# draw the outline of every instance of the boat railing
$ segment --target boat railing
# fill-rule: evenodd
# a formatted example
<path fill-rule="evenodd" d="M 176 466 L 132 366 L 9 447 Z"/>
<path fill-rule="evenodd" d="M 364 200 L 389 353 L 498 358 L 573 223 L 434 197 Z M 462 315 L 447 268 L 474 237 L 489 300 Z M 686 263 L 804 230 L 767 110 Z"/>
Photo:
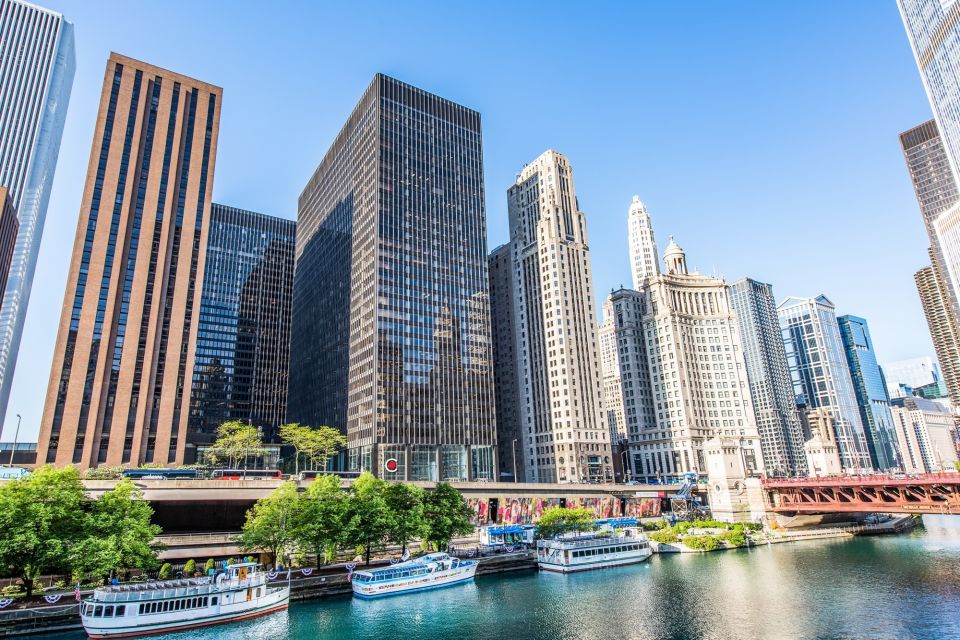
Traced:
<path fill-rule="evenodd" d="M 646 541 L 646 537 L 641 535 L 636 535 L 622 534 L 624 535 L 606 536 L 601 536 L 582 539 L 573 538 L 565 539 L 561 538 L 557 539 L 539 541 L 541 547 L 560 545 L 566 548 L 580 548 L 593 547 L 626 542 L 642 542 Z"/>
<path fill-rule="evenodd" d="M 140 585 L 123 585 L 97 589 L 95 593 L 95 599 L 99 602 L 140 602 L 187 596 L 218 594 L 225 591 L 265 585 L 264 579 L 248 578 L 241 580 L 225 580 L 219 583 L 199 583 L 191 581 L 175 581 L 154 585 L 144 588 L 136 588 Z"/>

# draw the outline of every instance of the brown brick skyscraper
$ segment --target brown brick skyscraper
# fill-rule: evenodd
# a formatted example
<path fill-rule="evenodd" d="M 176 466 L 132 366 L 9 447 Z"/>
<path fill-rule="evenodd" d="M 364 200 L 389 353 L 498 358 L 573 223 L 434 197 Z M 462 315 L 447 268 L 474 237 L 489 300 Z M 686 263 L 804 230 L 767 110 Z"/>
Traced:
<path fill-rule="evenodd" d="M 222 92 L 221 88 L 113 53 L 107 64 L 38 444 L 38 463 L 75 464 L 81 467 L 156 462 L 165 464 L 183 461 L 208 222 L 213 181 Z"/>

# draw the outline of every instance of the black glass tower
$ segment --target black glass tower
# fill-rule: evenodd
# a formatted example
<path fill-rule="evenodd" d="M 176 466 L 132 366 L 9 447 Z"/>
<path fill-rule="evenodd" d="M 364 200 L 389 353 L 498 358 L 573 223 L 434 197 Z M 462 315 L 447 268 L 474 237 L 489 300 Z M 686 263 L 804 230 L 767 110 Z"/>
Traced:
<path fill-rule="evenodd" d="M 480 114 L 474 111 L 381 74 L 376 75 L 300 196 L 294 289 L 288 421 L 338 427 L 349 437 L 349 468 L 371 470 L 381 478 L 417 480 L 494 479 L 496 435 L 494 413 Z"/>
<path fill-rule="evenodd" d="M 276 429 L 284 420 L 287 395 L 291 304 L 294 270 L 295 222 L 213 203 L 211 211 L 191 399 L 188 439 L 192 452 L 214 440 L 217 427 L 224 421 L 240 420 L 261 428 L 264 442 L 276 444 Z"/>

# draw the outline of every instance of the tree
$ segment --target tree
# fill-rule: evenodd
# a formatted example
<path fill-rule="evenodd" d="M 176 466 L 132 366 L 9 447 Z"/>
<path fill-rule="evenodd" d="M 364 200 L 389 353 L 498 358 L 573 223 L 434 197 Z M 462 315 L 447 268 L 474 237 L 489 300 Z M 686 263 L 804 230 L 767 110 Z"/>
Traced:
<path fill-rule="evenodd" d="M 301 505 L 296 483 L 292 481 L 286 481 L 265 498 L 261 498 L 246 514 L 246 520 L 238 540 L 244 550 L 262 550 L 267 552 L 275 562 L 283 561 L 289 555 L 288 551 L 294 539 Z"/>
<path fill-rule="evenodd" d="M 385 481 L 376 478 L 368 472 L 364 472 L 356 479 L 351 487 L 345 515 L 344 543 L 349 547 L 363 546 L 365 554 L 365 563 L 369 566 L 372 550 L 382 550 L 389 537 L 392 524 L 392 515 L 384 497 L 386 486 Z"/>
<path fill-rule="evenodd" d="M 347 438 L 337 429 L 327 426 L 322 426 L 312 430 L 310 448 L 304 452 L 311 460 L 315 469 L 325 470 L 327 466 L 329 459 L 341 449 L 347 445 Z"/>
<path fill-rule="evenodd" d="M 473 512 L 464 500 L 459 491 L 449 484 L 441 482 L 432 490 L 427 492 L 424 499 L 425 538 L 436 546 L 437 550 L 446 548 L 450 541 L 457 535 L 466 535 L 472 533 L 474 528 L 471 519 Z"/>
<path fill-rule="evenodd" d="M 306 425 L 302 425 L 298 423 L 288 423 L 279 426 L 279 436 L 283 442 L 293 447 L 295 451 L 295 473 L 299 475 L 299 460 L 302 453 L 306 450 L 309 445 L 311 428 Z"/>
<path fill-rule="evenodd" d="M 537 523 L 537 535 L 542 538 L 551 538 L 565 533 L 591 530 L 595 528 L 595 513 L 589 508 L 573 508 L 553 507 L 545 510 Z"/>
<path fill-rule="evenodd" d="M 73 546 L 82 539 L 85 520 L 84 507 L 86 500 L 78 471 L 74 468 L 57 469 L 45 465 L 24 478 L 5 482 L 0 489 L 0 569 L 21 579 L 28 597 L 32 595 L 35 578 L 41 574 L 66 569 Z"/>
<path fill-rule="evenodd" d="M 121 479 L 113 488 L 91 504 L 86 518 L 85 529 L 86 537 L 75 546 L 71 555 L 71 565 L 74 573 L 80 576 L 105 577 L 115 572 L 118 575 L 130 569 L 154 570 L 159 563 L 156 553 L 160 547 L 152 542 L 161 532 L 161 528 L 151 523 L 153 510 L 149 503 L 143 499 L 143 493 L 128 479 Z"/>
<path fill-rule="evenodd" d="M 392 483 L 387 486 L 384 495 L 386 503 L 392 514 L 392 522 L 389 533 L 389 539 L 391 543 L 401 545 L 403 551 L 406 551 L 407 542 L 414 538 L 423 536 L 425 531 L 424 512 L 424 491 L 418 487 L 402 483 Z"/>
<path fill-rule="evenodd" d="M 184 575 L 187 577 L 193 576 L 196 571 L 196 563 L 194 559 L 189 559 L 185 564 L 183 570 Z"/>
<path fill-rule="evenodd" d="M 215 562 L 212 558 L 208 558 L 204 566 L 204 573 L 209 575 L 211 571 L 215 568 Z"/>
<path fill-rule="evenodd" d="M 344 540 L 345 521 L 348 505 L 348 494 L 340 487 L 340 477 L 329 475 L 317 476 L 302 496 L 302 505 L 299 514 L 299 521 L 295 535 L 298 546 L 315 554 L 319 563 L 335 552 Z"/>
<path fill-rule="evenodd" d="M 217 429 L 217 438 L 207 453 L 208 457 L 213 464 L 219 464 L 226 459 L 230 468 L 237 468 L 239 459 L 252 454 L 257 455 L 265 453 L 259 431 L 254 427 L 238 420 L 223 422 Z"/>

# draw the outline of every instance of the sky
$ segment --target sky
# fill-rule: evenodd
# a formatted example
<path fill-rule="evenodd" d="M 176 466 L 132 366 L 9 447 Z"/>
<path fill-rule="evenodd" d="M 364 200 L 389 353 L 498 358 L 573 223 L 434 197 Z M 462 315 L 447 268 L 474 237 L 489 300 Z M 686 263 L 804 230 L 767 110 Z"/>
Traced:
<path fill-rule="evenodd" d="M 571 159 L 579 205 L 586 215 L 597 295 L 630 282 L 625 221 L 633 194 L 646 202 L 662 252 L 671 234 L 686 251 L 688 266 L 733 280 L 747 275 L 773 284 L 776 297 L 828 295 L 839 311 L 867 317 L 880 362 L 934 354 L 912 275 L 927 263 L 927 239 L 899 144 L 898 134 L 932 117 L 894 0 L 681 2 L 338 2 L 35 0 L 61 13 L 76 26 L 77 69 L 3 439 L 10 442 L 19 413 L 23 418 L 20 441 L 34 440 L 39 429 L 105 66 L 111 50 L 221 86 L 224 92 L 213 201 L 295 219 L 299 194 L 374 74 L 379 71 L 477 110 L 482 116 L 489 248 L 508 241 L 506 192 L 523 166 L 551 147 Z"/>

